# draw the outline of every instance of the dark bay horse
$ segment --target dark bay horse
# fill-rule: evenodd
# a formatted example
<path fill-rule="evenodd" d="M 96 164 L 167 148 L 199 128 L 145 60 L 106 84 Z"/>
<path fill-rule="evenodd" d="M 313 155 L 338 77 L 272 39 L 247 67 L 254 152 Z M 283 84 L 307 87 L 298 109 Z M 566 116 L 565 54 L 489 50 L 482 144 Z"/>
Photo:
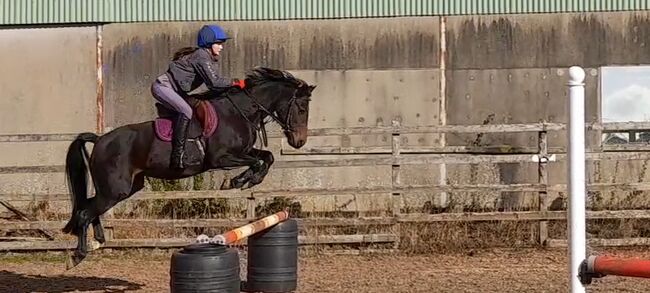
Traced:
<path fill-rule="evenodd" d="M 143 188 L 145 176 L 164 179 L 177 179 L 189 177 L 210 170 L 223 170 L 244 167 L 249 167 L 230 181 L 230 186 L 223 189 L 242 188 L 247 182 L 249 188 L 262 182 L 274 160 L 272 152 L 254 148 L 259 128 L 269 116 L 282 127 L 288 142 L 294 148 L 303 147 L 307 138 L 309 105 L 311 94 L 315 87 L 285 71 L 259 67 L 246 74 L 246 89 L 233 89 L 217 97 L 202 97 L 218 116 L 218 125 L 210 137 L 201 137 L 201 123 L 194 117 L 188 133 L 187 154 L 195 158 L 195 162 L 180 170 L 169 169 L 171 143 L 157 138 L 154 121 L 125 125 L 100 136 L 93 133 L 81 133 L 70 145 L 67 153 L 65 170 L 73 205 L 71 218 L 62 231 L 78 237 L 78 244 L 67 268 L 74 267 L 84 259 L 87 253 L 87 232 L 89 225 L 93 224 L 94 238 L 101 244 L 106 243 L 99 217 L 118 203 L 128 198 Z M 94 184 L 95 196 L 88 199 L 88 170 Z M 85 146 L 87 142 L 94 143 L 93 153 L 88 154 Z"/>

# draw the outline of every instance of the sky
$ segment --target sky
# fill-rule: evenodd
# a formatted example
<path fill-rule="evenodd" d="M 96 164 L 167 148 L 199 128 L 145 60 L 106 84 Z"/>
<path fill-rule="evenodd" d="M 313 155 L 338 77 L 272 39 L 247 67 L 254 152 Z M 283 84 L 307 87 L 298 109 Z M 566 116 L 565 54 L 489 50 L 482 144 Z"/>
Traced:
<path fill-rule="evenodd" d="M 637 66 L 607 67 L 601 68 L 602 76 L 602 81 L 601 85 L 602 95 L 602 112 L 603 122 L 625 122 L 632 121 L 636 122 L 645 121 L 650 121 L 650 65 Z"/>

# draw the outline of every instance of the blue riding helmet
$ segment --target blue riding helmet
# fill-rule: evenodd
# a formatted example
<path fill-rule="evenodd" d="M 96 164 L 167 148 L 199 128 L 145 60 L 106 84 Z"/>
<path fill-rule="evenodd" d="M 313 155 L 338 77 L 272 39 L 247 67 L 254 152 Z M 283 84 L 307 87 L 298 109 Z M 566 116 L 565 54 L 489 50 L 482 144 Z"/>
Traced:
<path fill-rule="evenodd" d="M 220 26 L 214 25 L 205 25 L 199 30 L 197 38 L 197 44 L 199 47 L 206 48 L 210 47 L 214 43 L 220 42 L 224 42 L 230 38 L 226 33 Z"/>

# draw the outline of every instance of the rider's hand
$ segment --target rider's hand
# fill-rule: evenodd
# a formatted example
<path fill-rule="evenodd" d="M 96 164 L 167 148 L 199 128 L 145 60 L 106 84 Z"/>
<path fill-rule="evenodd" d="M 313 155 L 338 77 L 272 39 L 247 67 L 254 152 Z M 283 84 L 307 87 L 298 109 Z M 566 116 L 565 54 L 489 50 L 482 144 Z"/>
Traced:
<path fill-rule="evenodd" d="M 243 80 L 237 79 L 233 79 L 233 81 L 232 86 L 240 88 L 240 89 L 244 89 L 245 87 L 245 80 L 241 79 Z"/>

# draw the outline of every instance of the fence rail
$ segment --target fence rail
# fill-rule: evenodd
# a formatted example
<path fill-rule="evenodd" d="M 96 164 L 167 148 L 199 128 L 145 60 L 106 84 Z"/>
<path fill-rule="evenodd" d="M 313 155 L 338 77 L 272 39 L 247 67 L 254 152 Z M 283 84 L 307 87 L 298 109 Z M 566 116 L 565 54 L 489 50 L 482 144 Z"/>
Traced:
<path fill-rule="evenodd" d="M 397 234 L 402 225 L 412 223 L 468 222 L 487 221 L 526 221 L 539 226 L 538 243 L 552 247 L 566 246 L 566 240 L 549 238 L 547 225 L 549 221 L 566 220 L 566 211 L 549 210 L 550 192 L 566 192 L 567 184 L 549 184 L 548 163 L 566 161 L 566 147 L 549 147 L 548 133 L 552 131 L 566 131 L 566 125 L 561 123 L 544 123 L 489 125 L 453 125 L 418 127 L 403 127 L 395 122 L 392 126 L 371 128 L 365 127 L 313 129 L 308 132 L 311 136 L 388 135 L 392 137 L 389 146 L 331 147 L 316 147 L 297 150 L 282 150 L 282 157 L 275 161 L 274 168 L 311 168 L 357 166 L 391 166 L 391 182 L 385 186 L 366 188 L 329 188 L 317 189 L 225 191 L 217 190 L 150 192 L 140 192 L 126 201 L 135 201 L 159 199 L 246 199 L 248 203 L 245 211 L 246 219 L 105 219 L 103 223 L 107 228 L 130 227 L 186 228 L 191 227 L 216 228 L 229 228 L 241 225 L 256 217 L 256 207 L 260 200 L 276 197 L 306 198 L 321 195 L 389 194 L 392 205 L 389 216 L 382 217 L 328 218 L 299 218 L 301 228 L 353 226 L 392 226 Z M 454 192 L 459 191 L 528 192 L 538 192 L 538 211 L 469 213 L 440 213 L 436 214 L 402 213 L 400 204 L 404 194 L 416 192 Z M 403 165 L 451 164 L 524 163 L 538 164 L 538 183 L 500 184 L 464 184 L 402 185 Z M 531 132 L 538 134 L 537 146 L 463 146 L 419 147 L 401 145 L 401 136 L 409 134 L 458 133 L 514 133 Z M 587 151 L 586 159 L 591 161 L 614 160 L 650 160 L 650 144 L 632 142 L 628 144 L 593 146 Z M 311 236 L 301 236 L 301 244 L 391 243 L 399 246 L 399 235 L 378 233 L 374 234 Z M 175 247 L 187 244 L 190 239 L 113 239 L 109 237 L 106 247 Z M 22 241 L 0 242 L 0 250 L 22 250 L 67 249 L 74 246 L 72 242 L 57 239 L 50 241 Z M 0 143 L 71 141 L 77 134 L 13 134 L 0 136 Z M 632 134 L 650 130 L 650 123 L 605 123 L 586 125 L 587 130 L 603 133 L 619 132 Z M 64 225 L 64 221 L 2 221 L 2 230 L 58 230 Z M 616 211 L 588 211 L 587 219 L 650 219 L 650 210 L 620 210 Z M 588 183 L 587 191 L 637 191 L 650 190 L 650 182 L 622 183 Z M 30 201 L 69 201 L 69 194 L 0 194 L 0 199 L 11 202 Z M 63 165 L 49 166 L 12 166 L 0 167 L 0 174 L 29 173 L 55 173 L 64 171 Z M 650 241 L 644 238 L 626 239 L 591 239 L 595 245 L 649 245 Z M 269 130 L 268 137 L 281 139 L 282 133 Z M 327 155 L 322 159 L 310 159 L 310 155 Z"/>
<path fill-rule="evenodd" d="M 492 221 L 533 221 L 566 220 L 567 211 L 523 211 L 521 212 L 500 212 L 424 214 L 420 213 L 398 214 L 394 216 L 382 217 L 331 218 L 327 217 L 309 218 L 297 218 L 298 225 L 302 230 L 306 227 L 369 226 L 393 225 L 399 223 L 463 222 Z M 136 225 L 141 228 L 231 228 L 247 224 L 251 221 L 244 219 L 233 220 L 229 219 L 107 219 L 102 222 L 103 226 L 112 228 L 119 227 L 132 227 Z M 612 211 L 587 211 L 587 219 L 650 219 L 650 210 L 614 210 Z M 65 225 L 66 221 L 34 221 L 30 222 L 14 221 L 2 222 L 3 229 L 34 229 L 59 230 Z"/>
<path fill-rule="evenodd" d="M 432 192 L 477 191 L 522 192 L 536 192 L 540 191 L 567 192 L 567 184 L 556 184 L 548 185 L 533 183 L 522 183 L 520 184 L 464 184 L 442 185 L 414 185 L 391 187 L 353 188 L 314 188 L 289 190 L 285 189 L 248 191 L 232 190 L 200 190 L 178 191 L 160 191 L 140 192 L 125 201 L 184 199 L 239 199 L 243 198 L 264 199 L 278 197 L 308 197 L 326 195 L 369 194 L 382 194 L 396 192 Z M 604 191 L 608 190 L 623 191 L 645 191 L 650 190 L 650 182 L 641 182 L 637 183 L 595 183 L 587 184 L 587 191 Z M 66 193 L 60 194 L 0 194 L 0 198 L 9 201 L 69 201 L 70 195 Z"/>
<path fill-rule="evenodd" d="M 309 136 L 332 136 L 355 135 L 390 134 L 395 133 L 408 134 L 429 133 L 504 133 L 552 131 L 562 131 L 566 130 L 566 123 L 549 123 L 544 123 L 495 124 L 489 125 L 451 125 L 429 126 L 390 126 L 368 127 L 326 128 L 311 129 L 307 132 Z M 72 141 L 79 133 L 68 133 L 58 134 L 54 134 L 4 134 L 0 135 L 0 142 L 31 142 L 54 141 Z M 597 130 L 606 133 L 613 132 L 650 131 L 650 122 L 610 122 L 608 123 L 589 123 L 585 126 L 587 130 Z M 271 138 L 279 138 L 284 137 L 281 131 L 271 130 L 266 134 Z"/>

